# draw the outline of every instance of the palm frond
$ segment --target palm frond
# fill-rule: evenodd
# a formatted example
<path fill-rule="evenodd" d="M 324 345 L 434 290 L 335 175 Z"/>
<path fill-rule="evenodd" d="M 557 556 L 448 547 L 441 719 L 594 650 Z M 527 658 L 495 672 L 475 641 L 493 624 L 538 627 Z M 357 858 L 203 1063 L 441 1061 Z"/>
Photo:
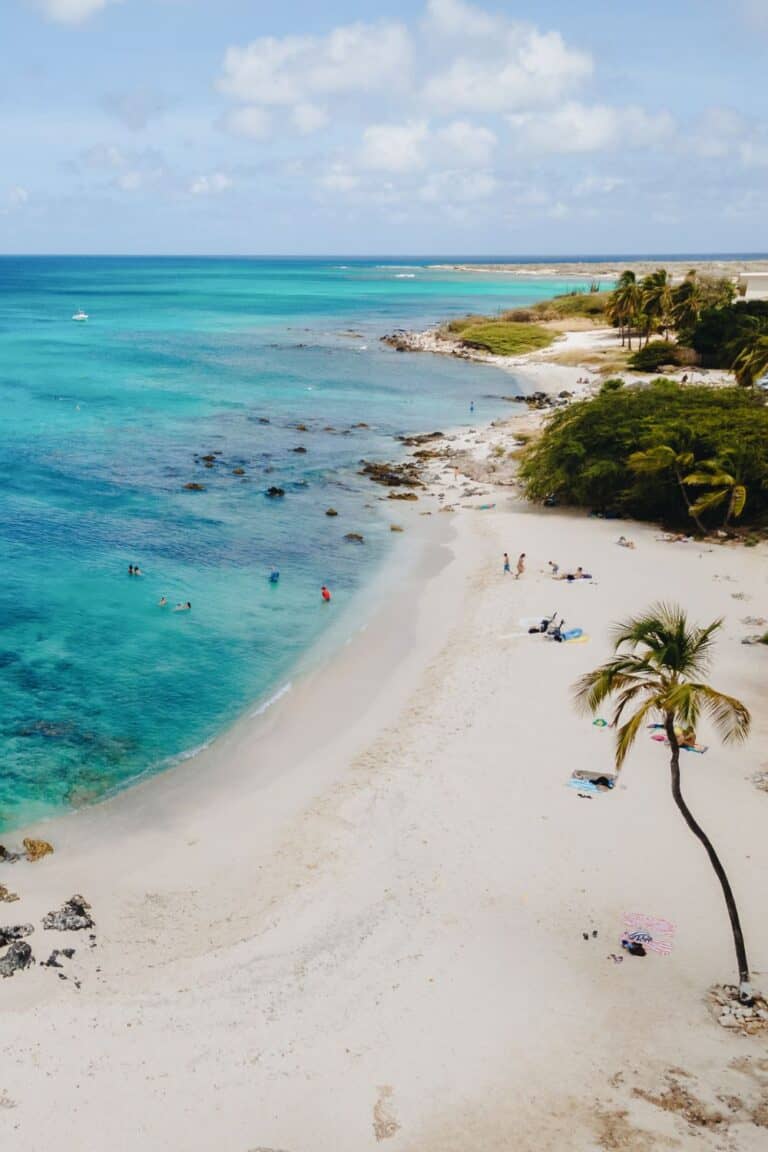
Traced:
<path fill-rule="evenodd" d="M 639 732 L 650 714 L 657 710 L 657 704 L 656 699 L 652 697 L 643 704 L 624 725 L 618 728 L 616 738 L 615 759 L 616 769 L 620 770 Z"/>
<path fill-rule="evenodd" d="M 751 715 L 746 706 L 736 698 L 720 692 L 705 683 L 694 683 L 689 686 L 699 694 L 701 707 L 709 714 L 724 743 L 734 743 L 743 742 L 748 737 L 751 724 Z"/>

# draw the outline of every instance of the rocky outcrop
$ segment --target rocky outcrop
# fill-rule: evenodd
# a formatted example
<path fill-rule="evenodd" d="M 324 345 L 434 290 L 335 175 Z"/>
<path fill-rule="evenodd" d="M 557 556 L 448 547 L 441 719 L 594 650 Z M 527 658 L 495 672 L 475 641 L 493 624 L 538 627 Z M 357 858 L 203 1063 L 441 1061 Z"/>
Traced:
<path fill-rule="evenodd" d="M 94 922 L 90 912 L 91 905 L 80 895 L 73 895 L 59 910 L 51 911 L 44 916 L 42 923 L 45 930 L 77 931 L 94 927 Z"/>
<path fill-rule="evenodd" d="M 54 949 L 46 961 L 40 961 L 41 966 L 49 967 L 62 968 L 63 966 L 59 961 L 59 955 L 67 959 L 72 959 L 75 954 L 75 949 L 71 948 L 65 948 L 63 949 Z"/>
<path fill-rule="evenodd" d="M 4 885 L 0 885 L 0 902 L 4 902 L 9 903 L 18 901 L 19 897 L 17 893 L 12 892 Z"/>
<path fill-rule="evenodd" d="M 31 923 L 12 926 L 4 926 L 0 927 L 0 947 L 4 947 L 14 942 L 21 940 L 30 935 L 34 932 L 34 927 Z"/>
<path fill-rule="evenodd" d="M 358 544 L 364 544 L 364 537 L 362 534 L 355 532 L 349 532 L 342 538 L 347 542 Z"/>
<path fill-rule="evenodd" d="M 415 492 L 409 491 L 408 492 L 398 493 L 393 492 L 389 494 L 388 499 L 392 500 L 411 501 L 415 501 L 419 499 Z"/>
<path fill-rule="evenodd" d="M 52 845 L 47 841 L 38 839 L 24 838 L 23 843 L 27 859 L 31 862 L 38 860 L 47 855 L 52 854 L 54 850 Z"/>
<path fill-rule="evenodd" d="M 265 495 L 271 499 L 278 499 L 285 496 L 285 491 L 283 488 L 276 486 L 270 486 L 266 491 Z"/>
<path fill-rule="evenodd" d="M 33 963 L 34 959 L 30 945 L 24 941 L 18 941 L 13 943 L 4 956 L 0 960 L 0 977 L 6 978 L 13 976 L 15 972 L 26 969 Z"/>
<path fill-rule="evenodd" d="M 303 446 L 298 446 L 292 449 L 293 453 L 302 454 L 307 454 L 307 448 Z"/>
<path fill-rule="evenodd" d="M 338 513 L 336 509 L 332 507 L 330 507 L 326 510 L 325 515 L 329 517 L 337 517 Z"/>
<path fill-rule="evenodd" d="M 417 465 L 411 461 L 398 464 L 371 462 L 363 460 L 360 474 L 367 477 L 376 483 L 390 487 L 423 487 Z"/>
<path fill-rule="evenodd" d="M 237 467 L 232 470 L 232 474 L 237 476 L 241 476 L 245 475 L 245 469 L 242 467 Z"/>
<path fill-rule="evenodd" d="M 205 486 L 198 482 L 189 482 L 184 485 L 184 489 L 188 491 L 205 491 Z"/>

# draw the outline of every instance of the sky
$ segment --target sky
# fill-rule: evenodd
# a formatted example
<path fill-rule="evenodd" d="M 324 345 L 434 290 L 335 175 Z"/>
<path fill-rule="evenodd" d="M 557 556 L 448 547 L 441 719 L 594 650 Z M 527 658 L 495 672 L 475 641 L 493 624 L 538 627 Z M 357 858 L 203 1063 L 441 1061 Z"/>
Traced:
<path fill-rule="evenodd" d="M 642 5 L 596 0 L 299 0 L 0 0 L 0 252 L 8 253 L 560 255 L 630 253 L 760 252 L 768 250 L 768 0 L 646 0 Z"/>

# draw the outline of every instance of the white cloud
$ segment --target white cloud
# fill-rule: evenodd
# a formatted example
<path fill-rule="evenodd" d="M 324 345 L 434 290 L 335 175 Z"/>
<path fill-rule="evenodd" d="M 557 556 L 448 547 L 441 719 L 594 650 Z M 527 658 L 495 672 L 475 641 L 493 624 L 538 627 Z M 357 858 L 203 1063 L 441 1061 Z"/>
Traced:
<path fill-rule="evenodd" d="M 518 142 L 524 150 L 532 152 L 573 153 L 594 152 L 623 147 L 647 147 L 667 141 L 674 133 L 674 123 L 667 113 L 652 115 L 635 106 L 620 108 L 601 104 L 587 105 L 570 101 L 551 111 L 515 115 L 508 118 Z"/>
<path fill-rule="evenodd" d="M 227 191 L 233 187 L 233 181 L 229 176 L 221 172 L 216 172 L 209 176 L 201 176 L 192 181 L 188 189 L 191 195 L 198 196 L 206 196 L 218 194 Z"/>
<path fill-rule="evenodd" d="M 424 97 L 441 112 L 463 109 L 491 112 L 501 112 L 555 103 L 590 76 L 593 70 L 592 58 L 588 53 L 568 46 L 557 31 L 542 32 L 530 24 L 489 16 L 481 9 L 458 0 L 431 0 L 429 7 L 429 23 L 439 34 L 457 43 L 460 50 L 446 68 L 429 77 L 424 86 Z"/>
<path fill-rule="evenodd" d="M 234 134 L 259 139 L 264 139 L 269 135 L 271 126 L 270 116 L 266 110 L 258 106 L 247 105 L 233 109 L 227 116 L 225 122 L 227 129 Z"/>
<path fill-rule="evenodd" d="M 361 165 L 366 168 L 399 173 L 411 171 L 424 167 L 426 160 L 424 149 L 429 133 L 427 122 L 420 120 L 399 124 L 380 124 L 368 126 L 363 133 L 363 147 L 361 157 Z"/>
<path fill-rule="evenodd" d="M 352 92 L 369 92 L 399 86 L 410 69 L 411 41 L 408 31 L 402 25 L 387 23 L 372 24 L 359 23 L 334 29 L 325 36 L 262 37 L 243 47 L 230 47 L 225 54 L 223 73 L 218 85 L 221 91 L 237 100 L 251 104 L 296 106 L 311 103 L 314 97 L 337 96 Z"/>
<path fill-rule="evenodd" d="M 322 107 L 308 103 L 303 103 L 295 106 L 292 112 L 292 119 L 295 126 L 301 133 L 307 135 L 324 128 L 329 122 L 328 112 Z"/>
<path fill-rule="evenodd" d="M 38 5 L 49 19 L 58 22 L 75 24 L 83 22 L 93 15 L 119 0 L 37 0 Z"/>
<path fill-rule="evenodd" d="M 467 37 L 485 37 L 495 35 L 502 25 L 502 20 L 491 16 L 478 7 L 459 0 L 429 0 L 427 7 L 427 18 L 426 23 L 428 32 L 448 37 L 462 38 Z"/>
<path fill-rule="evenodd" d="M 437 134 L 437 141 L 451 157 L 454 165 L 487 165 L 496 147 L 497 138 L 494 132 L 484 126 L 461 120 L 452 122 Z"/>

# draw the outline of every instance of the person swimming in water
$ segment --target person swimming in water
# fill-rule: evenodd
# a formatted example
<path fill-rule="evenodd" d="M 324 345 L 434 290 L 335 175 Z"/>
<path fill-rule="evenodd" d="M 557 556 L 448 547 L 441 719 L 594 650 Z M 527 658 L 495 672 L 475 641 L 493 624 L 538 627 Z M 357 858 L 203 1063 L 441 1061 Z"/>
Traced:
<path fill-rule="evenodd" d="M 133 577 L 134 573 L 134 566 L 133 564 L 129 564 L 128 569 L 128 575 Z"/>
<path fill-rule="evenodd" d="M 327 603 L 331 601 L 331 594 L 328 588 L 324 584 L 321 588 L 321 595 L 324 602 Z"/>
<path fill-rule="evenodd" d="M 191 602 L 188 601 L 184 603 L 180 603 L 175 606 L 174 611 L 177 612 L 187 611 L 191 610 Z"/>
<path fill-rule="evenodd" d="M 272 570 L 269 577 L 269 582 L 273 584 L 277 584 L 280 578 L 280 574 L 278 570 Z"/>
<path fill-rule="evenodd" d="M 167 606 L 167 600 L 166 596 L 163 595 L 158 602 L 158 606 L 163 607 Z"/>

